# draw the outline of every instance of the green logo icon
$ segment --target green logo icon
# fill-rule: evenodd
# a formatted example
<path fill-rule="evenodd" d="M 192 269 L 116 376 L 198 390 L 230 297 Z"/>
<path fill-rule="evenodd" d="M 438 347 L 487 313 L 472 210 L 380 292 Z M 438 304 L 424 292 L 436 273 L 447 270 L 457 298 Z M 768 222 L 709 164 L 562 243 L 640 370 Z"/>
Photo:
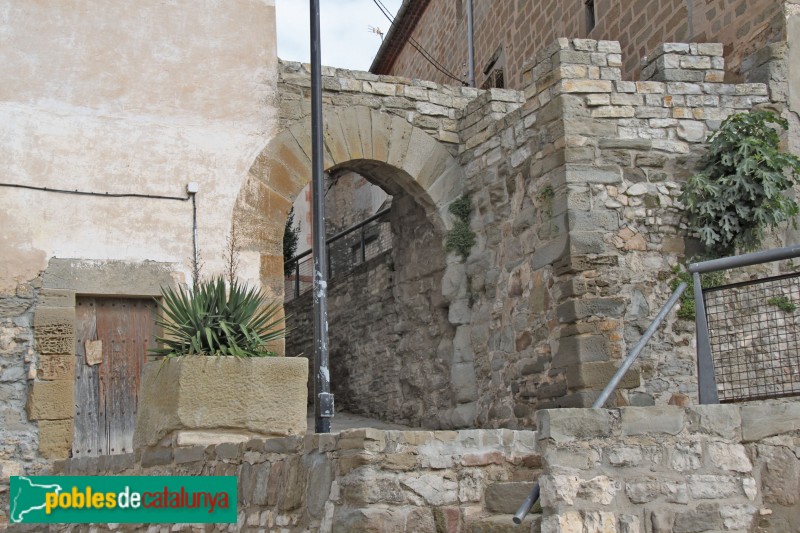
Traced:
<path fill-rule="evenodd" d="M 12 476 L 10 481 L 9 516 L 11 523 L 235 523 L 237 516 L 237 478 L 229 476 Z"/>

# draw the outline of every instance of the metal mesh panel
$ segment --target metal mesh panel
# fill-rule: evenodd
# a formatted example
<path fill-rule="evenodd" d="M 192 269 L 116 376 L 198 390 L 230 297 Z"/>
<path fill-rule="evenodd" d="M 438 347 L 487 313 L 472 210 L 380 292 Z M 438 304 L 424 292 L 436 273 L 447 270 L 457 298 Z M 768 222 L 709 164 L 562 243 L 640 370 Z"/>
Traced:
<path fill-rule="evenodd" d="M 786 275 L 706 289 L 703 293 L 708 321 L 709 336 L 720 402 L 726 402 L 800 395 L 800 272 Z"/>
<path fill-rule="evenodd" d="M 327 242 L 329 269 L 329 279 L 344 276 L 357 266 L 392 248 L 392 235 L 387 210 L 384 214 L 366 224 L 353 226 L 352 230 L 342 233 Z M 290 272 L 285 278 L 285 302 L 288 302 L 311 289 L 313 285 L 313 258 L 310 254 L 299 259 L 299 280 L 297 274 L 297 262 L 292 263 Z"/>

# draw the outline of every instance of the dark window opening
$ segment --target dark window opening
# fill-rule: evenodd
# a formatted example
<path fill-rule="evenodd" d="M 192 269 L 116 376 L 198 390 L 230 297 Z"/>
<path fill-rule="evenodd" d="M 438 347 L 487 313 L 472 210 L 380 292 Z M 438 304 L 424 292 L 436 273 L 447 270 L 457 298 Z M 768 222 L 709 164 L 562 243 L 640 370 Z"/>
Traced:
<path fill-rule="evenodd" d="M 586 11 L 586 20 L 587 34 L 592 31 L 596 24 L 595 8 L 595 4 L 594 0 L 584 0 Z"/>
<path fill-rule="evenodd" d="M 504 88 L 504 78 L 503 69 L 499 68 L 491 71 L 481 87 L 484 90 L 492 88 Z"/>
<path fill-rule="evenodd" d="M 482 73 L 487 77 L 481 85 L 481 89 L 500 88 L 504 88 L 504 57 L 502 47 L 498 47 L 484 68 Z"/>

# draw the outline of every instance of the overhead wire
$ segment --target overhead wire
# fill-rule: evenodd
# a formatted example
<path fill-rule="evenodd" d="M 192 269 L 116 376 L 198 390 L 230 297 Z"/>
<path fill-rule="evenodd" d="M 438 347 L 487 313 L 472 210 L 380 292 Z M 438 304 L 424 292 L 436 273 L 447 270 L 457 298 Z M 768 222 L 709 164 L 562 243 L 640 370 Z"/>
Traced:
<path fill-rule="evenodd" d="M 440 63 L 415 40 L 410 35 L 408 38 L 409 43 L 437 70 L 446 76 L 464 85 L 468 85 L 464 81 L 453 74 Z M 373 0 L 374 3 L 389 21 L 393 27 L 395 24 L 395 19 L 390 14 L 388 8 L 379 0 Z"/>

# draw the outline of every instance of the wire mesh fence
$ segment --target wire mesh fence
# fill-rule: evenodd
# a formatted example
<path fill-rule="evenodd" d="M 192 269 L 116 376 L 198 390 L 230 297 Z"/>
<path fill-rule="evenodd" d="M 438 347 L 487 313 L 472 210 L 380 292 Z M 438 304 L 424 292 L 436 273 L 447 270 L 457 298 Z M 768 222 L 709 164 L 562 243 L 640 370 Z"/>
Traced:
<path fill-rule="evenodd" d="M 714 372 L 720 402 L 742 401 L 800 395 L 800 293 L 800 272 L 711 288 L 703 291 Z"/>
<path fill-rule="evenodd" d="M 344 276 L 357 266 L 392 248 L 392 237 L 389 219 L 389 208 L 364 221 L 328 239 L 326 243 L 328 254 L 328 279 Z M 313 258 L 309 251 L 286 262 L 285 291 L 285 303 L 290 301 L 311 289 L 313 285 Z"/>

